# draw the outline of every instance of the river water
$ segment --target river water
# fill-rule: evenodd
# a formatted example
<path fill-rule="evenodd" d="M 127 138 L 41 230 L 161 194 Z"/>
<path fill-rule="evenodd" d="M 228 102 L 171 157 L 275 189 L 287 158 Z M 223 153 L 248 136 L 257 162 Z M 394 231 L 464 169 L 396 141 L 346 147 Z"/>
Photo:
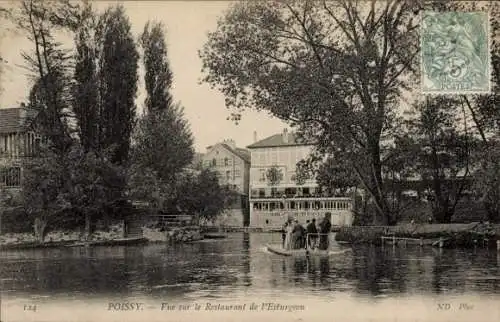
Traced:
<path fill-rule="evenodd" d="M 265 249 L 266 244 L 280 242 L 280 234 L 252 233 L 233 233 L 225 240 L 210 240 L 173 246 L 157 244 L 143 246 L 46 249 L 42 250 L 4 251 L 0 253 L 0 282 L 2 298 L 2 321 L 29 320 L 53 321 L 70 317 L 76 321 L 144 320 L 146 313 L 149 320 L 170 321 L 189 320 L 198 313 L 198 320 L 221 318 L 238 321 L 250 314 L 210 309 L 219 304 L 247 304 L 246 311 L 253 302 L 260 306 L 265 299 L 289 309 L 263 310 L 262 306 L 250 315 L 267 314 L 274 320 L 290 320 L 287 312 L 294 311 L 293 316 L 311 320 L 329 320 L 335 316 L 356 322 L 370 311 L 375 321 L 399 316 L 398 321 L 422 321 L 414 318 L 425 313 L 425 321 L 433 319 L 437 321 L 462 319 L 467 322 L 469 317 L 481 317 L 481 321 L 500 321 L 500 252 L 485 249 L 459 250 L 444 250 L 414 247 L 384 247 L 366 246 L 344 247 L 333 243 L 332 248 L 339 252 L 336 256 L 303 258 L 285 257 L 269 253 Z M 141 312 L 123 311 L 117 312 L 113 303 L 142 302 Z M 164 312 L 167 305 L 178 310 L 180 305 L 192 305 L 186 312 Z M 194 309 L 194 303 L 201 304 L 202 308 Z M 333 311 L 325 317 L 326 308 Z"/>

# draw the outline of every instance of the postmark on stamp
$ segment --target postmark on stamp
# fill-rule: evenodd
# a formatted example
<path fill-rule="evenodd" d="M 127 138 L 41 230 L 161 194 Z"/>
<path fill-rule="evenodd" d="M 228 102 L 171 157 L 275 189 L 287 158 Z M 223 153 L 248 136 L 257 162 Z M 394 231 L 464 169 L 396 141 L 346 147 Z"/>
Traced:
<path fill-rule="evenodd" d="M 421 87 L 423 93 L 429 94 L 454 93 L 460 94 L 487 93 L 491 91 L 490 78 L 490 70 L 489 19 L 488 12 L 435 12 L 427 11 L 423 13 L 421 35 L 421 49 L 422 59 L 421 63 L 422 81 Z"/>

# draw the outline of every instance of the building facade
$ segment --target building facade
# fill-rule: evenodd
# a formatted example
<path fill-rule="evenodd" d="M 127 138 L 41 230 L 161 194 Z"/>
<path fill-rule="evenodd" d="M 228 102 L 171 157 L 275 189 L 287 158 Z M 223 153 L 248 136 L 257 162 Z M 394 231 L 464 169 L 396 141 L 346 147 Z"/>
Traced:
<path fill-rule="evenodd" d="M 23 107 L 17 108 L 0 108 L 0 187 L 4 189 L 16 190 L 20 188 L 22 180 L 22 162 L 24 158 L 33 156 L 41 139 L 31 128 L 32 122 L 36 115 L 36 111 Z"/>
<path fill-rule="evenodd" d="M 248 202 L 249 196 L 250 158 L 249 150 L 238 148 L 233 140 L 224 140 L 224 141 L 208 147 L 206 152 L 202 158 L 202 162 L 203 168 L 210 168 L 216 171 L 220 184 L 228 186 L 238 193 L 238 197 L 222 217 L 225 225 L 235 227 L 242 227 L 248 225 L 249 217 L 249 206 Z"/>
<path fill-rule="evenodd" d="M 307 158 L 313 149 L 313 145 L 299 142 L 294 133 L 290 133 L 285 129 L 283 133 L 274 135 L 259 141 L 247 147 L 251 153 L 251 162 L 249 187 L 250 193 L 250 226 L 267 230 L 280 229 L 286 220 L 290 217 L 297 219 L 303 224 L 308 220 L 315 218 L 319 221 L 327 212 L 331 213 L 331 221 L 334 226 L 350 226 L 353 220 L 352 211 L 352 198 L 338 198 L 327 195 L 320 190 L 314 178 L 309 178 L 297 183 L 296 176 L 296 166 L 298 162 Z"/>

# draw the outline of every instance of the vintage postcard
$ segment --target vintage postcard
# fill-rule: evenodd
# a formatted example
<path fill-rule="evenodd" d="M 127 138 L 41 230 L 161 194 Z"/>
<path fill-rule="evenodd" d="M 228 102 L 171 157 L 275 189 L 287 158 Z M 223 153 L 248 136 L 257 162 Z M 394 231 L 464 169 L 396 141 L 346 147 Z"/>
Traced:
<path fill-rule="evenodd" d="M 0 2 L 0 200 L 0 322 L 49 321 L 294 321 L 391 322 L 500 321 L 500 168 L 500 110 L 498 106 L 500 3 L 493 1 L 238 1 L 69 1 L 20 0 Z"/>

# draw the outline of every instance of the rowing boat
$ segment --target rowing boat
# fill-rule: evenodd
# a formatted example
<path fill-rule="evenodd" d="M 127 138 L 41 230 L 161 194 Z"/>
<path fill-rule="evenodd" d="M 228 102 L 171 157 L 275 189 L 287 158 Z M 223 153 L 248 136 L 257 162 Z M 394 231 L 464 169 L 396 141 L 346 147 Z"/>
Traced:
<path fill-rule="evenodd" d="M 302 249 L 295 249 L 289 250 L 285 249 L 280 245 L 269 245 L 265 246 L 269 252 L 279 255 L 286 256 L 327 256 L 344 253 L 348 249 L 344 250 L 334 251 L 330 250 L 308 249 L 300 248 Z"/>

